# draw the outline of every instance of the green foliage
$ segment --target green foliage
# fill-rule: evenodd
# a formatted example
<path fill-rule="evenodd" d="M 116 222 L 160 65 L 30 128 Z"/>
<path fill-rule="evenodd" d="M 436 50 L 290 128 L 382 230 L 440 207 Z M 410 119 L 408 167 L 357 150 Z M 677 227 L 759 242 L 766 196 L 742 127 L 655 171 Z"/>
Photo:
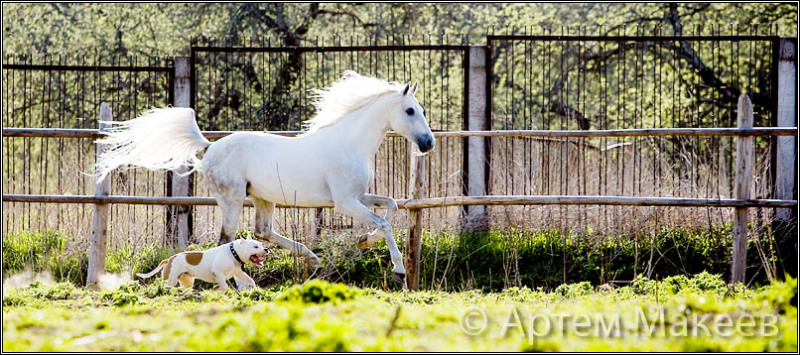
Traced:
<path fill-rule="evenodd" d="M 208 241 L 202 244 L 192 244 L 188 246 L 186 250 L 189 251 L 203 251 L 217 246 L 217 243 L 214 241 Z"/>
<path fill-rule="evenodd" d="M 114 290 L 109 290 L 101 292 L 100 300 L 109 302 L 118 307 L 128 305 L 135 305 L 139 300 L 138 294 L 143 288 L 137 283 L 128 283 L 120 286 Z"/>
<path fill-rule="evenodd" d="M 313 303 L 318 304 L 330 302 L 336 303 L 340 302 L 353 300 L 363 293 L 361 290 L 338 283 L 331 283 L 321 280 L 310 280 L 304 284 L 293 286 L 284 291 L 278 300 L 292 302 Z"/>
<path fill-rule="evenodd" d="M 583 282 L 572 284 L 564 284 L 557 287 L 554 291 L 556 294 L 567 297 L 583 296 L 592 293 L 593 289 L 592 285 L 588 282 Z"/>
<path fill-rule="evenodd" d="M 56 231 L 24 232 L 11 233 L 4 236 L 2 253 L 3 263 L 3 273 L 5 277 L 24 271 L 36 274 L 48 271 L 56 282 L 70 282 L 76 285 L 81 285 L 85 283 L 88 267 L 88 251 L 82 244 L 79 237 L 69 235 Z M 152 271 L 163 260 L 174 254 L 174 250 L 154 245 L 143 245 L 137 249 L 130 245 L 124 245 L 120 247 L 108 250 L 106 260 L 106 271 L 110 273 L 140 273 Z"/>
<path fill-rule="evenodd" d="M 165 281 L 161 278 L 156 278 L 156 280 L 148 284 L 143 290 L 143 294 L 150 298 L 155 298 L 160 296 L 171 295 L 175 289 L 175 288 L 167 286 Z"/>
<path fill-rule="evenodd" d="M 131 245 L 126 245 L 114 250 L 109 251 L 106 258 L 106 271 L 110 273 L 128 273 L 132 274 L 139 273 L 145 273 L 154 269 L 163 260 L 168 258 L 176 252 L 174 250 L 151 244 L 135 248 Z"/>
<path fill-rule="evenodd" d="M 642 295 L 659 293 L 670 294 L 701 292 L 710 292 L 720 295 L 724 295 L 732 291 L 737 293 L 736 289 L 726 284 L 721 275 L 717 274 L 711 274 L 705 271 L 691 276 L 681 275 L 676 275 L 668 277 L 660 281 L 649 280 L 642 275 L 638 275 L 630 284 L 630 288 L 634 293 Z"/>
<path fill-rule="evenodd" d="M 132 293 L 124 292 L 106 292 L 101 295 L 101 300 L 110 302 L 114 305 L 119 307 L 120 306 L 135 304 L 138 302 L 138 296 Z"/>
<path fill-rule="evenodd" d="M 725 225 L 709 231 L 678 228 L 664 229 L 650 236 L 614 236 L 590 238 L 575 234 L 565 235 L 554 231 L 528 232 L 517 231 L 481 233 L 467 233 L 459 235 L 423 233 L 421 259 L 421 283 L 423 288 L 448 290 L 479 289 L 486 291 L 498 291 L 511 287 L 525 287 L 552 290 L 564 283 L 588 282 L 592 285 L 601 285 L 614 280 L 633 279 L 633 289 L 641 293 L 651 292 L 647 280 L 633 276 L 648 272 L 651 278 L 665 280 L 663 292 L 678 293 L 689 282 L 702 283 L 684 276 L 691 274 L 712 275 L 702 281 L 705 285 L 693 286 L 715 289 L 726 281 L 721 275 L 728 275 L 731 251 L 730 226 Z M 3 274 L 7 277 L 23 270 L 50 271 L 55 281 L 83 285 L 86 278 L 88 252 L 75 246 L 77 238 L 54 232 L 8 234 L 3 241 Z M 322 250 L 319 246 L 311 245 L 326 261 L 318 274 L 324 279 L 334 276 L 346 284 L 368 287 L 397 287 L 389 276 L 391 263 L 385 241 L 351 256 L 346 252 L 353 248 L 351 240 L 333 241 Z M 264 267 L 246 266 L 246 271 L 263 287 L 281 287 L 304 281 L 302 260 L 297 260 L 287 250 L 273 249 Z M 162 260 L 174 254 L 174 250 L 153 245 L 144 245 L 135 249 L 128 245 L 108 251 L 107 271 L 128 273 L 132 264 L 133 273 L 150 272 Z M 796 260 L 797 255 L 791 244 L 795 237 L 790 233 L 775 233 L 775 245 L 785 245 L 775 262 L 778 275 L 786 274 L 796 278 L 796 266 L 788 260 Z M 751 257 L 748 273 L 755 276 L 755 284 L 766 284 L 768 280 L 763 272 L 755 272 L 762 266 L 755 243 L 750 243 L 748 253 Z M 149 291 L 158 296 L 166 292 L 157 276 L 139 282 L 156 285 Z M 206 250 L 217 245 L 213 241 L 200 245 L 190 245 L 187 250 Z M 195 288 L 200 290 L 211 289 L 212 284 L 197 280 Z"/>
<path fill-rule="evenodd" d="M 512 28 L 538 33 L 545 27 L 564 25 L 600 26 L 607 31 L 625 23 L 632 27 L 636 24 L 669 26 L 669 4 L 661 3 L 644 4 L 640 3 L 557 4 L 553 3 L 465 3 L 409 4 L 402 3 L 320 4 L 316 6 L 318 13 L 314 14 L 315 7 L 310 4 L 279 4 L 275 3 L 245 4 L 228 3 L 216 4 L 141 3 L 133 4 L 20 4 L 3 5 L 4 53 L 25 53 L 33 50 L 54 54 L 109 52 L 129 54 L 186 55 L 189 41 L 194 37 L 223 41 L 240 41 L 248 37 L 272 36 L 277 43 L 279 35 L 290 35 L 311 41 L 335 33 L 360 36 L 377 35 L 384 38 L 394 33 L 423 33 L 455 35 L 454 42 L 464 33 L 473 44 L 482 40 L 492 25 L 496 34 Z M 684 28 L 710 31 L 708 24 L 728 24 L 735 26 L 757 24 L 779 24 L 782 36 L 792 36 L 796 31 L 797 7 L 791 4 L 740 3 L 694 4 L 678 4 L 677 11 Z"/>
<path fill-rule="evenodd" d="M 241 293 L 176 289 L 172 292 L 154 294 L 157 282 L 144 287 L 134 283 L 99 292 L 75 290 L 67 297 L 57 296 L 66 285 L 36 283 L 20 288 L 5 288 L 3 296 L 3 351 L 194 351 L 217 352 L 380 351 L 567 351 L 582 352 L 605 351 L 797 351 L 797 281 L 793 278 L 758 288 L 742 289 L 729 295 L 717 275 L 702 273 L 683 277 L 669 278 L 661 281 L 639 278 L 639 284 L 617 288 L 613 292 L 595 291 L 586 283 L 566 284 L 550 293 L 521 287 L 510 288 L 500 293 L 472 291 L 452 293 L 431 291 L 413 292 L 387 292 L 372 288 L 361 289 L 318 281 L 286 288 L 258 289 Z M 730 336 L 714 333 L 704 336 L 662 336 L 658 331 L 647 333 L 650 326 L 636 320 L 640 311 L 664 309 L 666 326 L 676 324 L 681 316 L 729 317 L 735 326 L 748 322 L 744 317 L 752 316 L 754 329 L 770 324 L 774 332 L 745 335 L 735 333 Z M 627 331 L 618 335 L 598 336 L 597 330 L 604 327 L 594 323 L 580 333 L 572 328 L 531 338 L 527 335 L 531 315 L 557 316 L 569 319 L 580 316 L 620 317 Z M 474 335 L 465 334 L 463 320 L 467 310 L 481 310 L 488 321 L 486 330 Z M 511 310 L 519 314 L 522 328 L 514 326 Z M 638 293 L 631 289 L 644 285 L 655 292 Z M 675 286 L 677 292 L 661 292 Z M 660 324 L 654 316 L 651 324 Z M 332 298 L 324 302 L 325 294 Z"/>
<path fill-rule="evenodd" d="M 49 261 L 46 257 L 51 253 L 63 253 L 65 245 L 69 238 L 57 232 L 48 231 L 40 232 L 31 232 L 23 231 L 21 232 L 5 236 L 2 241 L 3 257 L 2 264 L 4 272 L 12 272 L 21 271 L 29 267 L 34 267 L 33 271 L 41 271 L 47 267 Z"/>
<path fill-rule="evenodd" d="M 269 291 L 261 288 L 254 288 L 256 289 L 241 291 L 241 297 L 249 299 L 255 301 L 270 301 L 274 300 L 275 296 L 274 292 Z"/>
<path fill-rule="evenodd" d="M 36 291 L 35 296 L 38 298 L 50 300 L 64 300 L 68 299 L 73 296 L 76 290 L 74 284 L 63 282 L 65 283 L 58 283 L 46 286 L 47 287 L 36 287 Z"/>

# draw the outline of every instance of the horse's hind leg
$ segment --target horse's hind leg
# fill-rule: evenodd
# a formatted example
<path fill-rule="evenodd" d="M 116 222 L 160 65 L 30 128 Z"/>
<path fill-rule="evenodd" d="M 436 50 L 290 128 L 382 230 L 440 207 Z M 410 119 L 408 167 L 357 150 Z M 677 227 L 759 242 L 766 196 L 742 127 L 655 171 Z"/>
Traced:
<path fill-rule="evenodd" d="M 284 237 L 273 230 L 273 216 L 275 207 L 275 203 L 263 199 L 250 195 L 256 209 L 255 224 L 255 234 L 260 237 L 266 238 L 271 242 L 291 251 L 294 254 L 307 258 L 313 267 L 317 267 L 321 266 L 319 258 L 303 244 Z"/>
<path fill-rule="evenodd" d="M 222 214 L 222 225 L 218 245 L 232 242 L 235 238 L 238 228 L 238 222 L 243 210 L 243 205 L 246 193 L 246 182 L 231 185 L 222 183 L 209 177 L 210 191 L 220 207 Z"/>

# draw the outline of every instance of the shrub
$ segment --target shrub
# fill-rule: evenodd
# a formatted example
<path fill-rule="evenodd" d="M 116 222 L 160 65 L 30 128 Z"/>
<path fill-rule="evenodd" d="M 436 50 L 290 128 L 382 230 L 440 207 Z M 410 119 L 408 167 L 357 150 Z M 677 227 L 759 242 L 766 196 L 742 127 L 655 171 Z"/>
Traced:
<path fill-rule="evenodd" d="M 100 299 L 103 301 L 109 301 L 116 306 L 121 307 L 119 306 L 132 305 L 138 303 L 138 296 L 134 293 L 117 290 L 113 291 L 104 291 L 101 295 Z"/>
<path fill-rule="evenodd" d="M 569 297 L 583 296 L 591 293 L 593 289 L 592 285 L 588 282 L 584 281 L 585 282 L 581 282 L 573 284 L 563 284 L 557 287 L 554 292 L 562 296 Z"/>
<path fill-rule="evenodd" d="M 155 298 L 160 296 L 169 295 L 173 294 L 175 288 L 167 286 L 165 281 L 159 277 L 152 282 L 144 288 L 142 293 L 146 296 L 150 298 Z"/>
<path fill-rule="evenodd" d="M 318 304 L 330 302 L 338 303 L 339 302 L 353 300 L 363 293 L 359 288 L 350 287 L 339 283 L 331 283 L 321 280 L 311 280 L 304 284 L 293 286 L 286 290 L 277 300 L 285 301 L 307 303 L 314 303 Z"/>
<path fill-rule="evenodd" d="M 66 236 L 54 231 L 31 232 L 23 231 L 16 233 L 4 236 L 2 243 L 2 263 L 4 272 L 12 271 L 21 271 L 32 266 L 34 271 L 40 271 L 47 265 L 45 256 L 51 253 L 60 252 L 64 252 L 64 248 Z"/>

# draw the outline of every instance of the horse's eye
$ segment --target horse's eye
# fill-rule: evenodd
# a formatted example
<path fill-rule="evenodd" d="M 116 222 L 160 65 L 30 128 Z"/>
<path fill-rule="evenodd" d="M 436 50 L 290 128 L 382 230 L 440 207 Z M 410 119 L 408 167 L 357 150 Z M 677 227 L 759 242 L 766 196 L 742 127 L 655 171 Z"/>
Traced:
<path fill-rule="evenodd" d="M 414 109 L 412 108 L 408 108 L 406 111 L 406 112 L 409 116 L 414 115 Z"/>

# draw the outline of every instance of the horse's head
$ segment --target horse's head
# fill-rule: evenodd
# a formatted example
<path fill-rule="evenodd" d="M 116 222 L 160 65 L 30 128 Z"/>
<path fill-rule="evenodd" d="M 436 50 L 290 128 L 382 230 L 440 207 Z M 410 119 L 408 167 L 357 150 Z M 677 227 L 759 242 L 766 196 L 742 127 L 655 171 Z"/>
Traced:
<path fill-rule="evenodd" d="M 434 148 L 435 140 L 427 121 L 423 107 L 419 103 L 414 96 L 418 84 L 413 85 L 409 82 L 396 94 L 397 106 L 393 108 L 390 114 L 390 121 L 391 129 L 404 137 L 413 143 L 418 145 L 420 151 L 424 153 L 428 152 Z"/>

